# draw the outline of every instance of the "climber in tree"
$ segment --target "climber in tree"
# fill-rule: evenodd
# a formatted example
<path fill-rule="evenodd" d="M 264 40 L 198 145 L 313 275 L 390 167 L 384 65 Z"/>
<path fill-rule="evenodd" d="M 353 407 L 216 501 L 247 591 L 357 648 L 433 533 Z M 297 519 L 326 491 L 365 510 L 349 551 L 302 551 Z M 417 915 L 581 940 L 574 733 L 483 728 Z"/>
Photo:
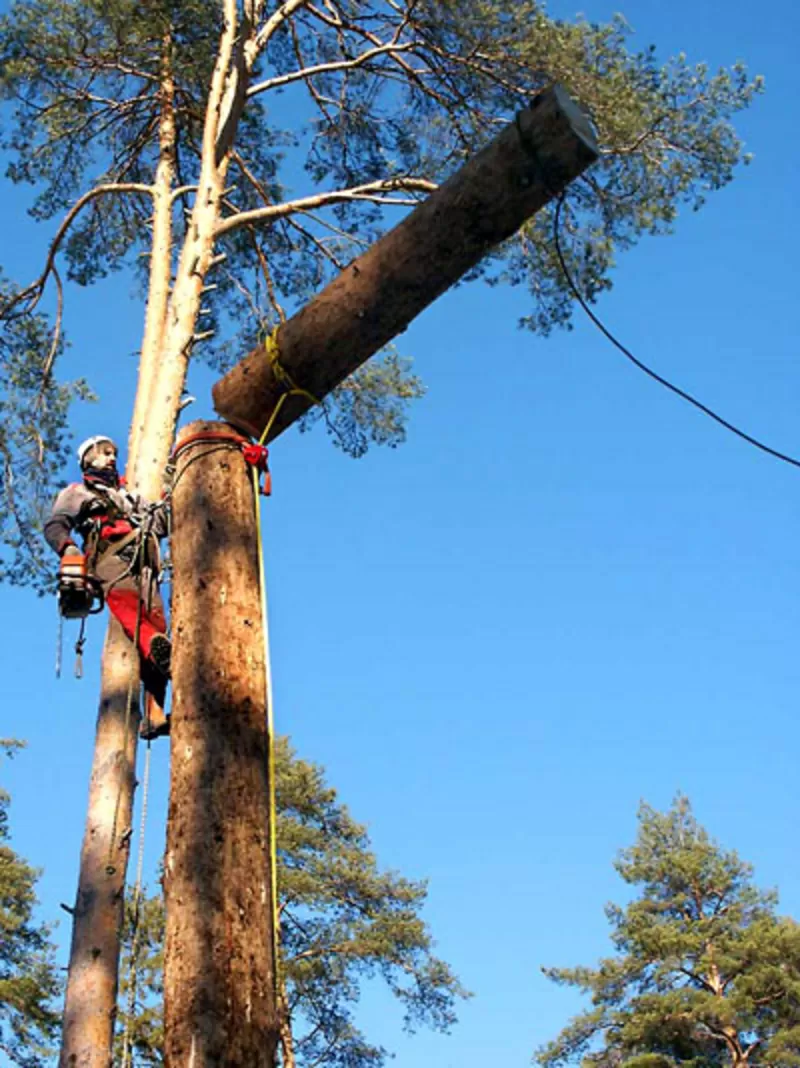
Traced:
<path fill-rule="evenodd" d="M 158 585 L 159 559 L 159 540 L 169 532 L 166 504 L 153 504 L 128 491 L 117 470 L 117 447 L 111 438 L 100 435 L 85 440 L 78 449 L 78 458 L 83 476 L 83 482 L 70 484 L 58 494 L 44 529 L 46 541 L 62 559 L 62 569 L 66 570 L 70 556 L 82 554 L 72 537 L 75 532 L 81 537 L 88 573 L 102 588 L 106 604 L 131 641 L 137 640 L 141 663 L 141 676 L 148 699 L 140 733 L 147 739 L 168 733 L 170 723 L 164 712 L 167 682 L 170 671 L 171 644 L 166 634 L 166 619 Z"/>

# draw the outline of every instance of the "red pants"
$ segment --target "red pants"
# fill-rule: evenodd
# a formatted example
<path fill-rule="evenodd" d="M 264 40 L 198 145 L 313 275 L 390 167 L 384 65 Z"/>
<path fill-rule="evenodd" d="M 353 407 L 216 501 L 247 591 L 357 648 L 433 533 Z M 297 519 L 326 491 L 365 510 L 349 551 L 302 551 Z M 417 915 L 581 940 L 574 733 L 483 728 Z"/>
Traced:
<path fill-rule="evenodd" d="M 94 568 L 95 575 L 102 583 L 108 607 L 111 613 L 119 622 L 128 638 L 133 642 L 136 636 L 138 615 L 138 649 L 141 659 L 141 678 L 146 692 L 152 696 L 160 708 L 164 710 L 166 697 L 166 680 L 161 672 L 150 659 L 151 644 L 155 634 L 166 632 L 166 622 L 162 600 L 156 579 L 158 561 L 154 557 L 147 560 L 141 574 L 135 576 L 130 573 L 129 562 L 114 555 L 113 546 L 111 550 L 104 553 L 96 560 Z"/>
<path fill-rule="evenodd" d="M 149 660 L 151 643 L 155 634 L 166 632 L 166 622 L 163 605 L 157 581 L 158 561 L 156 555 L 151 551 L 136 574 L 131 573 L 130 559 L 115 555 L 113 546 L 102 553 L 94 563 L 94 573 L 102 584 L 109 610 L 122 626 L 125 633 L 132 642 L 135 638 L 139 613 L 138 648 L 143 660 Z M 141 596 L 141 609 L 138 603 Z"/>
<path fill-rule="evenodd" d="M 151 642 L 155 634 L 166 632 L 166 621 L 161 603 L 154 603 L 148 609 L 143 602 L 140 610 L 138 590 L 127 588 L 124 582 L 112 588 L 107 595 L 106 602 L 111 613 L 119 622 L 128 638 L 132 641 L 136 638 L 137 618 L 140 612 L 138 627 L 138 648 L 141 655 L 145 660 L 149 659 Z"/>

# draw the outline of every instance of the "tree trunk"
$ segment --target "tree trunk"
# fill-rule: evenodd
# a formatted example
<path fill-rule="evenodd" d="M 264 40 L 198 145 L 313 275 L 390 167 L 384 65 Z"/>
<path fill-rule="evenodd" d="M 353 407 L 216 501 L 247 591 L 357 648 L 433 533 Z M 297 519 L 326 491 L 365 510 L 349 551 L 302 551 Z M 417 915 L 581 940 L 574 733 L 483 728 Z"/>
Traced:
<path fill-rule="evenodd" d="M 139 714 L 138 695 L 138 659 L 120 626 L 113 620 L 108 628 L 103 656 L 103 686 L 98 718 L 96 743 L 90 783 L 88 813 L 81 855 L 79 883 L 75 905 L 62 1035 L 60 1068 L 107 1068 L 110 1064 L 117 998 L 120 934 L 123 917 L 125 877 L 128 862 L 134 787 L 134 771 Z"/>
<path fill-rule="evenodd" d="M 157 377 L 148 397 L 142 434 L 143 447 L 138 451 L 136 471 L 138 479 L 148 480 L 161 471 L 172 444 L 190 359 L 196 339 L 196 330 L 206 278 L 214 262 L 215 235 L 230 156 L 217 160 L 217 146 L 227 86 L 236 75 L 231 66 L 237 51 L 238 29 L 235 20 L 231 21 L 234 11 L 228 11 L 211 80 L 204 124 L 201 165 L 194 202 L 180 254 L 174 282 L 168 305 Z"/>
<path fill-rule="evenodd" d="M 167 317 L 172 271 L 173 213 L 173 192 L 176 168 L 175 86 L 172 70 L 172 34 L 167 30 L 162 41 L 162 70 L 160 92 L 159 143 L 159 158 L 153 186 L 153 225 L 145 325 L 140 358 L 138 385 L 129 437 L 129 461 L 128 476 L 132 483 L 138 482 L 135 464 L 140 452 L 140 444 L 159 366 Z"/>
<path fill-rule="evenodd" d="M 298 385 L 320 399 L 405 328 L 419 313 L 475 266 L 492 248 L 512 236 L 522 224 L 597 159 L 598 150 L 587 119 L 558 86 L 539 95 L 494 141 L 468 162 L 440 188 L 331 282 L 321 293 L 278 330 L 280 362 Z M 284 389 L 275 374 L 262 346 L 252 352 L 216 384 L 213 390 L 215 409 L 222 417 L 256 437 L 260 436 Z M 276 437 L 311 406 L 308 399 L 294 395 L 285 401 L 269 437 Z"/>
<path fill-rule="evenodd" d="M 280 987 L 280 1001 L 279 1005 L 280 1017 L 280 1032 L 281 1068 L 296 1068 L 296 1062 L 291 1013 L 289 1007 L 289 1000 L 285 980 L 281 980 Z"/>
<path fill-rule="evenodd" d="M 118 991 L 120 940 L 128 856 L 128 838 L 133 816 L 136 753 L 140 718 L 138 658 L 121 629 L 112 619 L 108 626 L 101 675 L 101 693 L 86 826 L 82 851 L 68 975 L 62 1036 L 61 1068 L 107 1067 L 111 1062 Z M 160 154 L 154 182 L 153 227 L 147 306 L 136 397 L 129 438 L 129 477 L 132 487 L 155 499 L 160 492 L 160 479 L 151 476 L 149 486 L 137 479 L 135 468 L 153 384 L 157 374 L 171 280 L 172 201 L 175 167 L 174 84 L 171 67 L 172 36 L 167 30 L 162 42 L 161 106 L 159 132 Z M 168 456 L 163 453 L 161 470 Z M 113 835 L 116 845 L 108 847 Z M 159 468 L 151 464 L 153 475 Z"/>
<path fill-rule="evenodd" d="M 268 802 L 269 796 L 265 661 L 253 493 L 250 472 L 237 446 L 218 442 L 190 445 L 178 458 L 173 499 L 174 639 L 171 783 L 164 878 L 166 925 L 164 988 L 166 1065 L 173 1068 L 270 1068 L 279 1036 L 273 955 Z M 180 433 L 177 445 L 199 431 L 233 432 L 220 423 L 193 423 Z"/>
<path fill-rule="evenodd" d="M 164 470 L 169 458 L 198 317 L 205 276 L 213 257 L 213 238 L 228 161 L 217 166 L 215 154 L 228 69 L 237 39 L 236 25 L 225 25 L 209 98 L 199 192 L 182 249 L 175 287 L 171 288 L 172 254 L 172 199 L 175 180 L 175 140 L 174 83 L 171 65 L 172 36 L 167 30 L 162 41 L 160 154 L 154 182 L 153 239 L 146 320 L 135 403 L 129 438 L 128 472 L 131 488 L 153 501 L 161 495 Z M 115 811 L 119 825 L 128 831 L 132 820 L 136 747 L 140 720 L 138 658 L 131 664 L 131 645 L 113 622 L 108 630 L 102 670 L 100 706 L 88 812 L 83 845 L 66 996 L 60 1068 L 106 1068 L 111 1063 L 118 983 L 120 931 L 128 855 L 128 837 L 121 843 L 117 831 L 115 872 L 109 876 L 98 858 L 108 853 Z M 125 730 L 128 680 L 133 678 L 135 698 L 127 736 Z M 233 116 L 228 114 L 227 131 L 232 142 L 241 109 Z M 113 813 L 106 802 L 113 792 L 116 799 Z M 125 675 L 124 689 L 118 682 Z"/>

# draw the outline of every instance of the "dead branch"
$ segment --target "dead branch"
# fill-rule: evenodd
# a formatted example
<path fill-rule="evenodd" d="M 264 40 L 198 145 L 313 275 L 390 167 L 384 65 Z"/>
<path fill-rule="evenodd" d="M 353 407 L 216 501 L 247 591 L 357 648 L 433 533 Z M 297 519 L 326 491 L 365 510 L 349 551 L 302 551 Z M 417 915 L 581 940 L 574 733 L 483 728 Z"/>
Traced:
<path fill-rule="evenodd" d="M 57 289 L 57 304 L 56 317 L 51 344 L 42 372 L 42 379 L 35 407 L 39 410 L 44 399 L 51 376 L 60 341 L 64 307 L 63 286 L 59 274 L 54 265 L 52 271 Z"/>
<path fill-rule="evenodd" d="M 352 59 L 320 64 L 269 79 L 250 87 L 247 91 L 248 97 L 301 80 L 310 78 L 322 74 L 351 69 L 362 66 L 372 59 L 393 52 L 408 51 L 416 47 L 416 42 L 409 42 L 404 44 L 394 44 L 390 43 L 367 50 L 361 55 Z"/>
<path fill-rule="evenodd" d="M 380 203 L 404 206 L 415 205 L 417 201 L 392 199 L 384 195 L 393 192 L 422 192 L 430 194 L 438 188 L 436 184 L 425 179 L 409 177 L 387 179 L 344 190 L 332 191 L 245 212 L 223 219 L 216 228 L 215 237 L 220 237 L 244 226 L 256 223 L 260 224 L 300 212 L 341 203 L 365 200 Z"/>
<path fill-rule="evenodd" d="M 255 42 L 256 51 L 261 52 L 274 34 L 286 20 L 290 18 L 294 13 L 307 4 L 310 0 L 287 0 L 280 7 L 267 21 L 257 35 Z"/>

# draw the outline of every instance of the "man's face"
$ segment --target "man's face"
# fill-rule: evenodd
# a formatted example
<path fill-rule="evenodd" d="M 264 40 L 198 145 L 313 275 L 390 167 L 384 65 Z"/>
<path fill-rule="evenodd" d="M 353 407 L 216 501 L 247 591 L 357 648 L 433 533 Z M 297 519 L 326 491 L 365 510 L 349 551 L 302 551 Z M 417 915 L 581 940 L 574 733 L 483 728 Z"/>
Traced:
<path fill-rule="evenodd" d="M 108 470 L 116 467 L 117 453 L 117 448 L 110 442 L 102 442 L 92 447 L 86 458 L 86 465 L 101 470 Z"/>

